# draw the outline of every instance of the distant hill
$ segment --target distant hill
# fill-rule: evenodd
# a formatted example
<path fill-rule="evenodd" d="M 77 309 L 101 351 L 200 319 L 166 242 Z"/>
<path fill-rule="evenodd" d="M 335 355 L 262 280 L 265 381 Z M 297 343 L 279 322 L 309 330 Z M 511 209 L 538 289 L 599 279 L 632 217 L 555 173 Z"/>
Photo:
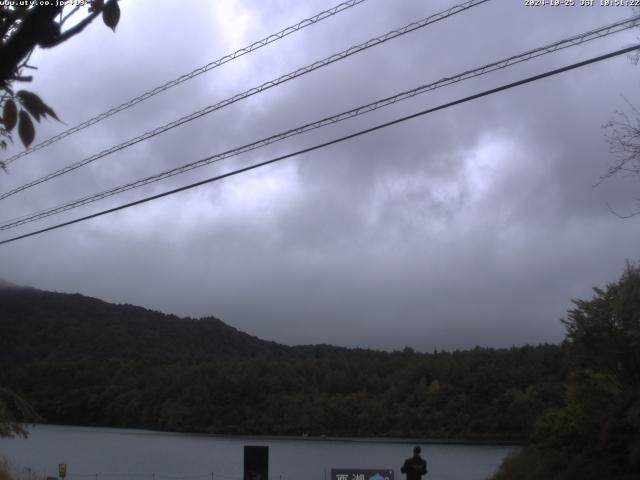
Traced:
<path fill-rule="evenodd" d="M 0 385 L 26 398 L 48 423 L 136 428 L 192 432 L 247 434 L 425 437 L 490 441 L 523 438 L 536 414 L 562 403 L 565 348 L 551 345 L 505 349 L 476 348 L 468 351 L 417 353 L 410 349 L 394 352 L 339 348 L 327 345 L 290 347 L 262 340 L 232 328 L 216 318 L 182 318 L 130 305 L 116 305 L 77 294 L 65 294 L 13 286 L 5 281 L 0 288 Z"/>
<path fill-rule="evenodd" d="M 116 305 L 78 294 L 66 294 L 19 287 L 0 279 L 0 362 L 89 358 L 180 356 L 242 355 L 246 356 L 283 354 L 290 351 L 289 347 L 266 341 L 239 331 L 216 318 L 210 317 L 200 319 L 182 318 L 130 305 Z"/>
<path fill-rule="evenodd" d="M 7 281 L 2 278 L 0 278 L 0 290 L 3 289 L 9 289 L 24 288 L 19 286 L 18 286 Z"/>

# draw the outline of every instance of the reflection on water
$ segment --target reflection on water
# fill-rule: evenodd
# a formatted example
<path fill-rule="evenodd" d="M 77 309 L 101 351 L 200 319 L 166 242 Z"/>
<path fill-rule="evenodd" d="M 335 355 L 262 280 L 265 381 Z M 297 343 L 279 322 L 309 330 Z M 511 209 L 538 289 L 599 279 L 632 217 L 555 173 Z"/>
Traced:
<path fill-rule="evenodd" d="M 270 478 L 286 480 L 301 479 L 321 480 L 328 479 L 331 468 L 393 469 L 397 480 L 403 478 L 399 470 L 405 458 L 411 456 L 413 444 L 381 441 L 292 439 L 256 437 L 231 437 L 166 433 L 132 430 L 51 426 L 39 426 L 32 429 L 29 439 L 0 439 L 0 453 L 22 465 L 49 476 L 56 476 L 59 462 L 68 464 L 67 480 L 225 480 L 242 479 L 244 445 L 269 445 L 269 464 Z M 429 465 L 428 480 L 484 480 L 496 470 L 502 459 L 514 447 L 431 444 L 423 446 L 423 454 Z"/>

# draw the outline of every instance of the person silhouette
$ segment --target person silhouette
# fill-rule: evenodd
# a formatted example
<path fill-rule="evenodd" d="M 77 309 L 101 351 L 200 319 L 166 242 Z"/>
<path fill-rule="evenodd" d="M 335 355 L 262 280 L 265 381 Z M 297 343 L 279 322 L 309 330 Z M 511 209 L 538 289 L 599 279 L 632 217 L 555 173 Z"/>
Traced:
<path fill-rule="evenodd" d="M 406 475 L 406 480 L 420 480 L 422 476 L 427 474 L 427 462 L 420 456 L 421 450 L 421 446 L 415 446 L 413 450 L 413 456 L 405 460 L 404 464 L 401 468 L 401 472 Z"/>

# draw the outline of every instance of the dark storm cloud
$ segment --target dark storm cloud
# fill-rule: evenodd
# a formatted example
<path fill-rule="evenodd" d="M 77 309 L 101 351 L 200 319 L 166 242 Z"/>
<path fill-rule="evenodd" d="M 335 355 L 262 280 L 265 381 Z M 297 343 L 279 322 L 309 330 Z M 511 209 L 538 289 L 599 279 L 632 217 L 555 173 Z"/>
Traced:
<path fill-rule="evenodd" d="M 623 212 L 633 207 L 639 184 L 615 178 L 593 189 L 610 158 L 601 126 L 638 93 L 637 68 L 622 57 L 449 109 L 159 202 L 3 247 L 0 251 L 2 274 L 7 280 L 43 288 L 81 293 L 191 316 L 214 315 L 249 333 L 287 343 L 330 343 L 380 348 L 464 348 L 478 344 L 496 346 L 559 340 L 563 336 L 559 320 L 575 297 L 589 295 L 590 287 L 616 278 L 626 258 L 637 259 L 638 220 L 622 221 L 607 211 L 607 202 Z M 496 0 L 243 101 L 3 202 L 4 219 L 110 187 L 230 148 L 628 16 L 629 9 L 600 7 L 526 8 L 522 2 Z M 115 35 L 98 23 L 65 46 L 35 56 L 39 68 L 34 86 L 71 125 L 329 6 L 333 2 L 243 1 L 202 2 L 177 14 L 171 2 L 123 4 L 122 23 Z M 372 1 L 200 77 L 20 161 L 1 180 L 5 190 L 328 55 L 454 4 L 448 1 Z M 631 32 L 548 56 L 451 87 L 224 162 L 91 206 L 86 213 L 304 147 L 629 44 L 637 34 Z M 41 124 L 38 139 L 60 131 L 60 124 Z M 55 219 L 74 218 L 76 211 Z"/>

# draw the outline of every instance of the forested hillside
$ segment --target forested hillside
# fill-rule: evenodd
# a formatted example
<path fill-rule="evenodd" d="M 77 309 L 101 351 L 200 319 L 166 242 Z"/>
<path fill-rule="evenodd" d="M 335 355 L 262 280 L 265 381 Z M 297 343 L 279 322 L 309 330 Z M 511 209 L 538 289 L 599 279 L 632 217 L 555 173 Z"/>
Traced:
<path fill-rule="evenodd" d="M 0 284 L 0 362 L 23 362 L 33 360 L 48 360 L 65 359 L 179 355 L 217 355 L 222 354 L 241 355 L 274 354 L 289 351 L 287 347 L 262 340 L 241 332 L 212 317 L 198 319 L 182 318 L 130 305 L 116 305 L 80 295 L 48 292 L 30 288 L 18 288 Z"/>
<path fill-rule="evenodd" d="M 498 350 L 479 347 L 470 351 L 417 353 L 410 349 L 394 353 L 322 346 L 288 347 L 263 341 L 233 329 L 217 319 L 183 319 L 128 305 L 113 305 L 87 297 L 26 289 L 6 288 L 0 291 L 0 383 L 25 397 L 47 421 L 57 423 L 220 433 L 407 436 L 482 439 L 517 439 L 525 437 L 532 420 L 544 407 L 563 401 L 564 349 L 553 345 Z"/>
<path fill-rule="evenodd" d="M 619 281 L 602 288 L 595 288 L 592 299 L 574 300 L 575 306 L 563 321 L 567 329 L 565 348 L 568 373 L 565 383 L 565 396 L 561 404 L 550 404 L 530 425 L 527 447 L 507 458 L 493 480 L 637 480 L 640 476 L 640 265 L 628 265 Z"/>
<path fill-rule="evenodd" d="M 34 361 L 2 370 L 0 381 L 32 401 L 35 408 L 50 422 L 83 425 L 138 427 L 167 430 L 227 433 L 341 435 L 372 435 L 473 438 L 522 438 L 526 433 L 531 419 L 550 403 L 562 401 L 562 349 L 552 346 L 503 350 L 480 349 L 464 352 L 429 354 L 350 351 L 324 353 L 321 349 L 305 358 L 219 358 L 199 359 L 191 357 L 52 361 Z"/>

